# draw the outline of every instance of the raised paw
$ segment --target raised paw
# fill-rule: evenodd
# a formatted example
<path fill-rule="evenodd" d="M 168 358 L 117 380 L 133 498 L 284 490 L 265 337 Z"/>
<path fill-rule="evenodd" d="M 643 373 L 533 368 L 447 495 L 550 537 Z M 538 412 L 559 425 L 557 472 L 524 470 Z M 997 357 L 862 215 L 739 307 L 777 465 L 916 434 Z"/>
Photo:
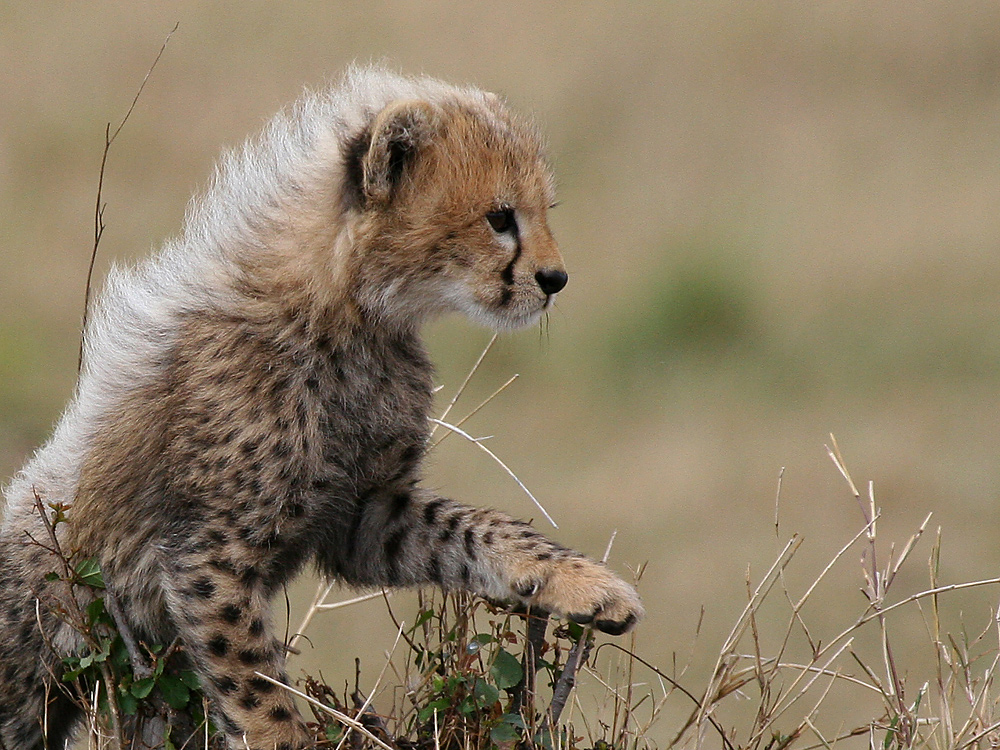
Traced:
<path fill-rule="evenodd" d="M 602 564 L 583 557 L 556 560 L 547 575 L 528 579 L 515 586 L 515 591 L 528 603 L 582 624 L 592 623 L 597 629 L 612 635 L 619 635 L 632 629 L 646 612 L 634 587 L 624 581 Z"/>

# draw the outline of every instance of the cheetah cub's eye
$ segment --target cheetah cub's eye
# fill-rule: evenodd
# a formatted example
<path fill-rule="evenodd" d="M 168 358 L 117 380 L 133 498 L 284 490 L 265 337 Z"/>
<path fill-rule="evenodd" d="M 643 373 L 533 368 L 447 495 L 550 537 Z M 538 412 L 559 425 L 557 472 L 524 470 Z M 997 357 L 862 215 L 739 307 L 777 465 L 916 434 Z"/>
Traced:
<path fill-rule="evenodd" d="M 486 218 L 494 232 L 501 234 L 516 231 L 517 226 L 513 208 L 508 207 L 486 213 Z"/>

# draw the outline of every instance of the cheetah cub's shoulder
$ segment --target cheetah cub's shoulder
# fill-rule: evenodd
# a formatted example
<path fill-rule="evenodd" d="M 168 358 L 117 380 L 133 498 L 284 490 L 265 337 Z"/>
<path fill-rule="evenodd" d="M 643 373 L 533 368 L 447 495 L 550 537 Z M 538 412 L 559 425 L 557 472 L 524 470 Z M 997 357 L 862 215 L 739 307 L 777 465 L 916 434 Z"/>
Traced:
<path fill-rule="evenodd" d="M 370 69 L 355 69 L 336 88 L 307 97 L 221 165 L 210 189 L 192 205 L 181 237 L 135 269 L 113 271 L 86 331 L 85 365 L 75 397 L 50 439 L 8 487 L 0 544 L 0 745 L 10 750 L 61 747 L 81 717 L 57 685 L 63 657 L 80 646 L 79 638 L 54 613 L 58 595 L 45 575 L 57 566 L 45 549 L 25 540 L 45 538 L 33 501 L 72 503 L 69 523 L 59 525 L 61 547 L 100 561 L 108 588 L 139 641 L 167 643 L 179 637 L 232 748 L 289 750 L 309 744 L 306 728 L 290 699 L 255 673 L 284 679 L 284 651 L 272 632 L 268 602 L 307 563 L 350 584 L 406 586 L 430 583 L 539 607 L 615 634 L 629 630 L 644 613 L 636 591 L 606 568 L 497 511 L 471 508 L 422 489 L 418 481 L 431 403 L 431 369 L 418 334 L 427 319 L 455 310 L 497 329 L 513 329 L 536 321 L 568 280 L 546 217 L 553 200 L 552 179 L 536 129 L 489 93 Z"/>

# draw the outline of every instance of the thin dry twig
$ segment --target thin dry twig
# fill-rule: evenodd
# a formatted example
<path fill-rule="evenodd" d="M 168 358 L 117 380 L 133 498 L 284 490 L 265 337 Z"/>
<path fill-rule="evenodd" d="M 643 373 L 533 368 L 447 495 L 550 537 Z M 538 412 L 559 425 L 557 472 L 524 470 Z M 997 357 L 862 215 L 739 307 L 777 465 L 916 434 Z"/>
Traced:
<path fill-rule="evenodd" d="M 484 438 L 475 438 L 460 428 L 435 418 L 427 418 L 433 423 L 446 428 L 462 436 L 485 452 L 509 475 L 532 501 L 554 528 L 559 528 L 556 523 L 530 490 L 526 486 L 517 476 L 499 457 L 483 444 Z"/>
<path fill-rule="evenodd" d="M 92 280 L 99 246 L 105 227 L 103 217 L 106 205 L 103 201 L 103 185 L 108 156 L 112 145 L 131 116 L 149 78 L 164 52 L 167 45 L 179 26 L 179 21 L 166 36 L 160 49 L 146 73 L 125 115 L 112 134 L 111 124 L 107 122 L 105 132 L 105 142 L 99 171 L 94 220 L 94 240 L 86 280 L 80 342 L 78 358 L 78 376 L 82 369 L 85 340 L 92 290 Z"/>
<path fill-rule="evenodd" d="M 463 381 L 440 417 L 441 420 L 446 420 L 452 408 L 464 392 L 465 389 L 478 370 L 487 355 L 498 338 L 500 334 L 494 333 L 469 372 Z M 431 428 L 431 437 L 433 437 L 436 427 Z"/>
<path fill-rule="evenodd" d="M 490 403 L 505 390 L 518 379 L 519 375 L 516 374 L 512 376 L 464 417 L 455 424 L 456 427 L 460 427 L 477 413 Z M 442 437 L 431 445 L 431 449 L 435 448 L 441 444 L 452 432 L 450 431 L 445 433 Z M 442 415 L 443 420 L 446 415 Z"/>
<path fill-rule="evenodd" d="M 288 685 L 260 672 L 255 672 L 255 675 L 290 693 L 314 706 L 322 712 L 333 717 L 348 727 L 357 731 L 385 750 L 396 750 L 378 737 L 360 722 L 338 710 L 330 707 L 310 696 Z"/>

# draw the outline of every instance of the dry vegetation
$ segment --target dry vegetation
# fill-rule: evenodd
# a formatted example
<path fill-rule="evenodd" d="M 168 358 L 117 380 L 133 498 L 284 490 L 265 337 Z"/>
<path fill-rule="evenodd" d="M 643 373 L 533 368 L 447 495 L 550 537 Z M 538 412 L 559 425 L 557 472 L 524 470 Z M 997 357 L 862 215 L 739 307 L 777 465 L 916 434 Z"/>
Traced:
<path fill-rule="evenodd" d="M 104 122 L 118 121 L 165 33 L 181 25 L 108 165 L 107 222 L 97 279 L 111 260 L 137 257 L 178 229 L 186 199 L 205 180 L 221 144 L 234 145 L 307 84 L 318 84 L 353 59 L 386 58 L 401 67 L 495 88 L 539 115 L 553 144 L 562 201 L 553 218 L 572 276 L 543 338 L 531 332 L 499 341 L 465 398 L 479 404 L 517 371 L 521 380 L 461 428 L 471 435 L 496 434 L 489 444 L 559 522 L 562 541 L 599 553 L 613 527 L 619 531 L 610 563 L 619 569 L 649 561 L 641 586 L 651 614 L 637 636 L 634 652 L 692 693 L 720 697 L 714 712 L 698 712 L 680 742 L 720 747 L 717 720 L 735 746 L 778 746 L 809 717 L 795 744 L 802 748 L 896 716 L 897 733 L 875 732 L 877 742 L 919 738 L 941 748 L 989 739 L 997 593 L 993 585 L 950 590 L 884 612 L 887 651 L 877 607 L 1000 572 L 1000 432 L 996 428 L 1000 327 L 1000 170 L 1000 6 L 991 1 L 894 0 L 886 3 L 588 3 L 581 7 L 512 3 L 216 4 L 174 3 L 0 4 L 0 229 L 5 263 L 0 278 L 0 475 L 9 476 L 46 434 L 72 388 Z M 397 630 L 377 599 L 314 618 L 294 664 L 331 680 L 354 674 L 354 656 L 362 657 L 362 690 L 369 694 Z M 542 518 L 480 447 L 452 437 L 437 448 L 429 482 L 457 497 Z M 665 748 L 688 719 L 695 703 L 638 661 L 609 666 L 615 646 L 599 646 L 591 656 L 608 686 L 634 684 L 631 733 L 657 717 L 645 737 Z M 619 737 L 628 700 L 588 676 L 569 720 L 586 742 Z M 831 430 L 841 439 L 856 475 L 874 478 L 884 515 L 844 553 L 839 552 L 867 524 L 823 449 Z M 449 322 L 431 332 L 441 383 L 458 384 L 488 336 Z M 900 568 L 898 552 L 931 512 L 927 531 Z M 419 603 L 404 594 L 391 599 L 397 618 L 411 619 Z M 293 612 L 306 611 L 315 583 L 290 591 Z M 782 465 L 780 524 L 775 534 L 774 487 Z M 779 556 L 792 531 L 800 541 L 791 560 Z M 731 623 L 750 606 L 730 643 Z M 807 682 L 812 690 L 782 712 Z"/>
<path fill-rule="evenodd" d="M 858 508 L 859 528 L 801 590 L 787 579 L 803 539 L 792 534 L 763 575 L 745 574 L 746 602 L 720 647 L 705 685 L 688 670 L 697 642 L 680 666 L 676 652 L 666 665 L 637 649 L 635 633 L 624 644 L 611 640 L 597 645 L 590 627 L 550 621 L 543 612 L 508 612 L 465 595 L 419 591 L 413 620 L 400 619 L 386 590 L 331 603 L 334 584 L 320 583 L 298 626 L 285 637 L 292 667 L 316 617 L 380 598 L 397 633 L 373 682 L 362 680 L 362 661 L 356 657 L 353 687 L 337 688 L 319 675 L 304 674 L 292 685 L 275 684 L 294 693 L 311 721 L 318 747 L 395 750 L 474 750 L 497 748 L 628 750 L 717 747 L 727 750 L 809 750 L 861 743 L 886 750 L 988 748 L 1000 744 L 1000 690 L 995 683 L 1000 662 L 1000 611 L 974 612 L 971 624 L 952 634 L 942 622 L 941 608 L 956 591 L 998 586 L 1000 578 L 946 584 L 941 582 L 941 529 L 929 540 L 927 584 L 914 591 L 898 590 L 897 580 L 914 565 L 931 516 L 898 548 L 878 535 L 883 520 L 872 483 L 859 490 L 832 435 L 827 452 Z M 37 504 L 50 532 L 48 543 L 65 564 L 52 575 L 68 587 L 60 614 L 84 635 L 85 651 L 67 660 L 66 688 L 88 710 L 88 747 L 123 750 L 141 733 L 156 746 L 203 747 L 218 743 L 195 677 L 185 666 L 182 646 L 137 643 L 127 630 L 118 630 L 117 609 L 93 563 L 60 548 L 52 528 L 72 516 L 72 508 Z M 815 623 L 810 610 L 830 579 L 857 579 L 863 599 L 853 608 Z M 484 443 L 459 428 L 503 391 L 503 387 L 452 426 L 445 421 L 496 341 L 494 336 L 436 423 L 453 433 L 486 450 Z M 913 659 L 912 642 L 899 649 L 899 620 L 921 620 L 933 665 L 924 671 Z M 781 539 L 781 474 L 774 502 L 774 532 Z M 536 504 L 531 492 L 493 453 L 489 454 Z M 835 691 L 854 706 L 847 714 L 830 697 Z M 679 709 L 683 719 L 670 721 L 667 704 Z M 603 558 L 612 552 L 613 534 Z"/>

